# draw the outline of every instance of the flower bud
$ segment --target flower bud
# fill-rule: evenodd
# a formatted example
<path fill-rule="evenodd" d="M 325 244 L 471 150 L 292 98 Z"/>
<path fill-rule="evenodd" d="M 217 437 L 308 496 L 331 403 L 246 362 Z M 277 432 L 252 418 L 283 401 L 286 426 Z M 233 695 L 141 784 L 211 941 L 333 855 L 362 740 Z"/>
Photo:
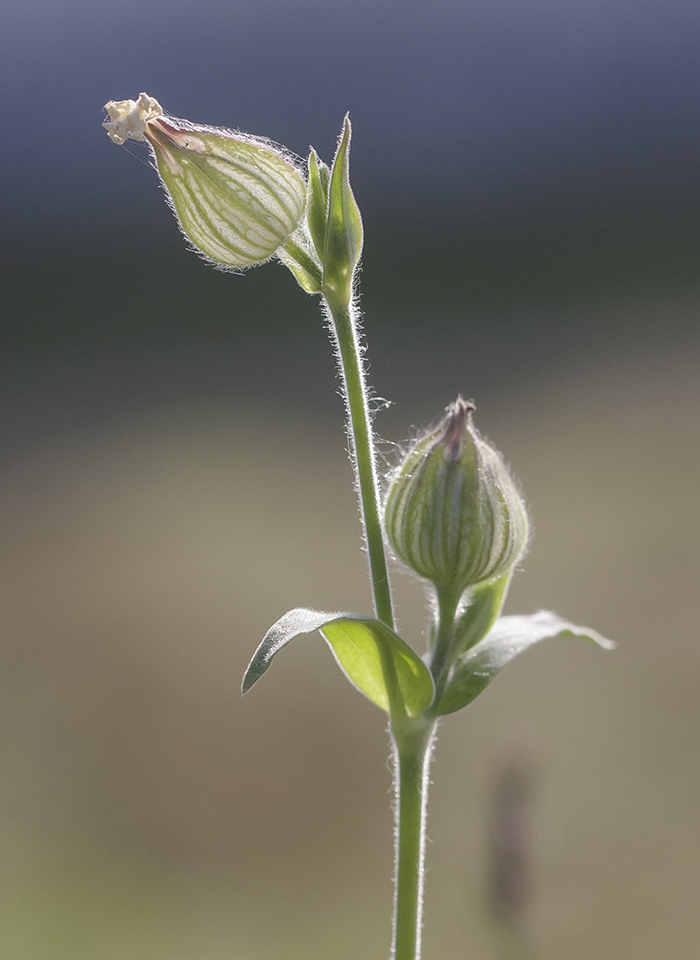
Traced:
<path fill-rule="evenodd" d="M 244 268 L 265 262 L 287 243 L 301 221 L 306 204 L 306 184 L 291 155 L 276 144 L 223 128 L 200 125 L 165 116 L 159 102 L 142 92 L 138 100 L 110 101 L 105 107 L 111 119 L 103 124 L 114 143 L 123 144 L 126 139 L 145 140 L 149 143 L 165 190 L 183 233 L 204 257 L 225 268 Z"/>
<path fill-rule="evenodd" d="M 433 582 L 439 592 L 445 591 L 458 596 L 468 587 L 504 575 L 525 551 L 529 524 L 524 504 L 500 454 L 484 440 L 472 424 L 473 404 L 464 402 L 461 397 L 447 408 L 447 414 L 438 427 L 419 440 L 409 452 L 393 477 L 385 502 L 385 527 L 390 542 L 398 558 L 419 575 Z"/>

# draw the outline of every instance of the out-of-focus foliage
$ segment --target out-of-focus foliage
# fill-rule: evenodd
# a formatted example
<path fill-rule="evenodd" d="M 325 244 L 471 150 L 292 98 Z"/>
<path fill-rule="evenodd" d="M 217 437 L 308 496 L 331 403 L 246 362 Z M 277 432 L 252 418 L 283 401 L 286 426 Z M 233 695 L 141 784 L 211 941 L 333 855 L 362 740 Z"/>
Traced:
<path fill-rule="evenodd" d="M 4 635 L 0 676 L 3 740 L 2 833 L 2 951 L 44 960 L 62 957 L 166 958 L 285 955 L 300 957 L 369 952 L 386 931 L 390 889 L 390 820 L 381 715 L 349 689 L 322 643 L 300 643 L 243 702 L 237 686 L 252 644 L 273 617 L 301 596 L 316 607 L 367 602 L 363 558 L 352 547 L 359 531 L 343 448 L 316 409 L 255 410 L 240 404 L 185 401 L 103 421 L 99 429 L 64 432 L 6 455 L 0 487 Z M 490 956 L 479 888 L 490 776 L 514 745 L 532 757 L 538 771 L 533 906 L 528 920 L 544 957 L 655 959 L 662 943 L 683 957 L 697 940 L 696 806 L 698 653 L 693 585 L 697 575 L 695 483 L 700 455 L 694 413 L 698 400 L 693 355 L 662 357 L 633 356 L 533 386 L 519 404 L 506 395 L 482 415 L 520 471 L 537 527 L 536 545 L 512 588 L 509 609 L 531 610 L 543 602 L 576 620 L 591 619 L 620 641 L 617 652 L 602 658 L 592 646 L 561 640 L 518 660 L 470 707 L 441 730 L 431 826 L 430 951 L 447 957 Z M 399 576 L 400 629 L 419 648 L 421 606 Z M 407 421 L 385 413 L 382 432 L 407 431 Z M 649 497 L 672 483 L 673 496 Z"/>

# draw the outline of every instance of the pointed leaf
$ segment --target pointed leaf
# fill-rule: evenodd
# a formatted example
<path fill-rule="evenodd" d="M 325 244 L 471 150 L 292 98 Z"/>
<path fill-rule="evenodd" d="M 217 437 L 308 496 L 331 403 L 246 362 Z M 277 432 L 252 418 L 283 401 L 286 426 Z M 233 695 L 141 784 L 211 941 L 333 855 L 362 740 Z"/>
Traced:
<path fill-rule="evenodd" d="M 469 590 L 468 604 L 457 620 L 455 627 L 455 640 L 454 653 L 458 656 L 470 649 L 482 640 L 492 628 L 502 608 L 512 575 L 512 570 L 494 582 L 477 585 Z"/>
<path fill-rule="evenodd" d="M 313 147 L 310 153 L 308 162 L 309 178 L 307 188 L 307 223 L 309 232 L 319 257 L 325 257 L 327 216 L 328 212 L 329 169 L 318 157 Z"/>
<path fill-rule="evenodd" d="M 435 709 L 435 715 L 445 715 L 461 709 L 477 697 L 508 662 L 539 641 L 550 638 L 564 636 L 575 636 L 594 642 L 605 649 L 613 649 L 615 644 L 590 628 L 575 625 L 548 611 L 540 611 L 531 616 L 508 616 L 498 619 L 487 636 L 459 659 L 443 696 Z"/>
<path fill-rule="evenodd" d="M 319 159 L 318 164 L 318 172 L 324 196 L 327 204 L 330 181 L 330 169 L 327 164 Z"/>
<path fill-rule="evenodd" d="M 320 293 L 322 289 L 322 280 L 320 268 L 308 254 L 297 244 L 290 242 L 277 252 L 278 259 L 288 268 L 304 291 L 310 294 Z"/>
<path fill-rule="evenodd" d="M 335 300 L 345 308 L 351 298 L 354 272 L 362 250 L 363 234 L 361 216 L 350 185 L 349 174 L 349 160 L 351 133 L 350 121 L 346 115 L 330 176 L 326 245 L 323 259 L 325 292 L 328 298 Z"/>
<path fill-rule="evenodd" d="M 421 660 L 409 646 L 389 628 L 375 619 L 358 614 L 343 612 L 328 613 L 297 607 L 286 614 L 270 628 L 251 661 L 244 676 L 242 690 L 245 694 L 265 672 L 276 653 L 297 636 L 320 630 L 331 648 L 337 661 L 350 681 L 370 700 L 388 713 L 418 717 L 432 702 L 434 691 L 431 675 Z"/>

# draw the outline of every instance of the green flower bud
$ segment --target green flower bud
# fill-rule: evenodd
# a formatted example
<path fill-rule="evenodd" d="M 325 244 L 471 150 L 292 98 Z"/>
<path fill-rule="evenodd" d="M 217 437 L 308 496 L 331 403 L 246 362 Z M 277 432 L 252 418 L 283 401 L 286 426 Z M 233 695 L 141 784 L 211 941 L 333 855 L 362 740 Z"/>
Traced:
<path fill-rule="evenodd" d="M 388 538 L 398 558 L 417 574 L 434 583 L 438 591 L 458 596 L 469 587 L 504 575 L 522 555 L 527 544 L 528 522 L 524 503 L 499 453 L 484 440 L 472 424 L 474 405 L 459 398 L 447 408 L 447 414 L 438 427 L 426 435 L 413 446 L 392 478 L 385 504 L 385 526 Z"/>
<path fill-rule="evenodd" d="M 146 140 L 149 144 L 170 203 L 184 234 L 204 257 L 220 266 L 237 269 L 260 264 L 270 259 L 287 243 L 302 219 L 306 202 L 306 183 L 291 154 L 277 144 L 226 129 L 195 124 L 165 115 L 158 101 L 142 93 L 137 100 L 111 101 L 105 105 L 110 120 L 103 124 L 112 140 L 121 145 L 127 139 Z"/>

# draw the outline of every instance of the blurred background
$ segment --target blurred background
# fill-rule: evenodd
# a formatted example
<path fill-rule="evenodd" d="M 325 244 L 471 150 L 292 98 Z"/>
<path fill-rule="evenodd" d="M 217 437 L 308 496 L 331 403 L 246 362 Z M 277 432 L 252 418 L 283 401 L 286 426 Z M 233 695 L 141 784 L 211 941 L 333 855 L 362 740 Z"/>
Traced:
<path fill-rule="evenodd" d="M 490 847 L 502 773 L 515 763 L 527 779 L 521 923 L 541 960 L 649 960 L 696 957 L 700 930 L 698 551 L 700 224 L 700 7 L 692 0 L 438 0 L 431 2 L 300 0 L 120 0 L 4 0 L 0 37 L 4 132 L 0 155 L 2 311 L 0 454 L 0 955 L 11 960 L 245 960 L 384 957 L 390 938 L 391 813 L 383 715 L 346 685 L 319 637 L 297 642 L 244 702 L 239 677 L 265 629 L 292 605 L 370 610 L 333 362 L 316 305 L 278 264 L 236 278 L 215 272 L 186 251 L 141 145 L 116 149 L 100 128 L 103 102 L 150 93 L 174 115 L 269 136 L 304 156 L 310 143 L 330 161 L 344 112 L 354 118 L 353 183 L 366 222 L 363 297 L 372 385 L 394 404 L 375 419 L 387 457 L 460 392 L 478 403 L 477 423 L 511 461 L 531 504 L 536 539 L 508 601 L 508 613 L 548 608 L 618 639 L 613 655 L 564 639 L 537 648 L 509 667 L 472 707 L 443 723 L 431 803 L 425 956 L 437 960 L 490 960 L 499 956 L 489 917 Z M 419 587 L 399 573 L 397 596 L 402 633 L 420 647 L 425 624 Z"/>

